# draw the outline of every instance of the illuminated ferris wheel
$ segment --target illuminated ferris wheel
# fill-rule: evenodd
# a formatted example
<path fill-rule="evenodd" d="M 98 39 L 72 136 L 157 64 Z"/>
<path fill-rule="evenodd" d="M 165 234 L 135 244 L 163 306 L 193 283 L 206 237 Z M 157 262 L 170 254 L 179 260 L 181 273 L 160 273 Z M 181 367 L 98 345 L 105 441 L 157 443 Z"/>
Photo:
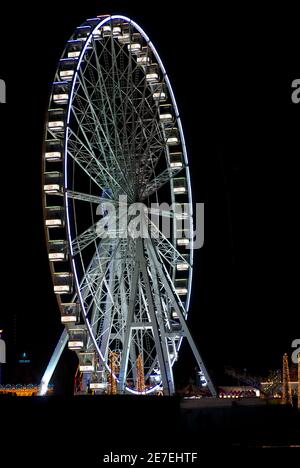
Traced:
<path fill-rule="evenodd" d="M 187 155 L 180 118 L 171 85 L 159 55 L 144 31 L 131 19 L 118 15 L 88 19 L 76 29 L 66 46 L 58 65 L 51 93 L 45 131 L 43 162 L 44 219 L 53 285 L 65 329 L 43 377 L 41 394 L 45 391 L 63 349 L 66 345 L 77 353 L 79 362 L 75 392 L 145 394 L 159 392 L 167 395 L 175 393 L 173 366 L 177 359 L 182 339 L 188 339 L 204 383 L 215 396 L 215 391 L 186 323 L 191 290 L 193 243 L 192 199 Z"/>

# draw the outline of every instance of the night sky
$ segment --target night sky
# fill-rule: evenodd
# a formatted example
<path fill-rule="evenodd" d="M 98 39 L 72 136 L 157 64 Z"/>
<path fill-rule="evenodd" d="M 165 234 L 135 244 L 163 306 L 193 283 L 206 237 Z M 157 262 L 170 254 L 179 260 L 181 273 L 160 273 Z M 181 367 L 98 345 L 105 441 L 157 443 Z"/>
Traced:
<path fill-rule="evenodd" d="M 196 252 L 193 288 L 189 324 L 209 370 L 219 384 L 222 379 L 223 366 L 229 365 L 260 374 L 279 367 L 283 352 L 291 353 L 291 341 L 299 336 L 299 297 L 298 293 L 299 237 L 299 183 L 298 178 L 300 102 L 297 106 L 291 102 L 291 82 L 300 76 L 299 53 L 299 29 L 294 12 L 261 11 L 249 8 L 221 11 L 215 6 L 194 10 L 195 2 L 145 2 L 87 1 L 80 3 L 68 1 L 38 5 L 29 4 L 1 14 L 0 77 L 7 83 L 7 104 L 0 104 L 0 135 L 2 210 L 2 276 L 2 302 L 0 318 L 8 348 L 7 378 L 13 378 L 13 363 L 18 352 L 27 350 L 32 360 L 32 380 L 39 381 L 61 331 L 60 318 L 49 272 L 42 218 L 41 166 L 43 127 L 49 92 L 58 60 L 69 36 L 86 18 L 108 13 L 121 13 L 130 17 L 142 26 L 153 42 L 162 58 L 173 86 L 182 120 L 190 163 L 194 201 L 205 203 L 205 246 Z M 59 390 L 71 387 L 76 355 L 66 351 L 53 381 Z M 179 378 L 193 367 L 183 358 L 187 354 L 184 349 L 178 368 Z"/>

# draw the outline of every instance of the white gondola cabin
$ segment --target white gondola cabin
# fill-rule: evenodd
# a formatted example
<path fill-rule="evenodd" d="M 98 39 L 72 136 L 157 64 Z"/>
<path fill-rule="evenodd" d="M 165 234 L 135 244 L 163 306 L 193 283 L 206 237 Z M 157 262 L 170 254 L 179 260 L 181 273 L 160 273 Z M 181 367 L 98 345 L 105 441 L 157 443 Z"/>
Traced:
<path fill-rule="evenodd" d="M 63 228 L 65 224 L 65 211 L 63 207 L 61 206 L 54 206 L 50 207 L 46 207 L 45 210 L 45 224 L 47 228 Z"/>
<path fill-rule="evenodd" d="M 53 172 L 48 172 L 44 174 L 44 192 L 49 195 L 55 195 L 63 193 L 63 177 L 62 173 L 55 171 Z"/>
<path fill-rule="evenodd" d="M 66 272 L 60 272 L 58 273 L 54 273 L 53 277 L 54 279 L 54 290 L 55 294 L 71 294 L 73 290 L 73 277 L 72 273 Z"/>
<path fill-rule="evenodd" d="M 66 261 L 68 257 L 67 252 L 67 245 L 65 240 L 50 240 L 48 243 L 48 257 L 51 262 L 53 262 Z"/>
<path fill-rule="evenodd" d="M 85 348 L 87 340 L 87 331 L 85 326 L 83 325 L 79 325 L 68 329 L 69 340 L 68 341 L 68 348 L 72 350 L 82 350 Z"/>
<path fill-rule="evenodd" d="M 179 134 L 177 129 L 175 128 L 165 128 L 166 142 L 167 145 L 170 146 L 174 146 L 179 144 Z"/>
<path fill-rule="evenodd" d="M 57 139 L 52 139 L 50 140 L 46 140 L 45 145 L 45 160 L 48 162 L 53 162 L 62 161 L 63 157 L 63 152 L 62 141 Z"/>
<path fill-rule="evenodd" d="M 61 306 L 61 322 L 66 325 L 71 324 L 75 324 L 79 322 L 80 314 L 80 308 L 78 303 L 72 302 L 74 303 L 62 303 Z"/>

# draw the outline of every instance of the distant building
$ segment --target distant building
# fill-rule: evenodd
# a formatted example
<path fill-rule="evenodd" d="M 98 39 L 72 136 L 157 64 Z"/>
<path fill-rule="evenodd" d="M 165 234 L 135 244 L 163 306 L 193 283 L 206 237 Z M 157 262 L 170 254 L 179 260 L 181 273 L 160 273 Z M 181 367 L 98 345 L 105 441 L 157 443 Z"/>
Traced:
<path fill-rule="evenodd" d="M 25 385 L 18 384 L 16 385 L 7 384 L 5 385 L 0 385 L 0 395 L 22 396 L 34 396 L 38 394 L 40 387 L 41 386 L 31 384 Z M 47 394 L 52 394 L 53 392 L 53 386 L 49 384 Z"/>
<path fill-rule="evenodd" d="M 260 396 L 260 390 L 252 386 L 221 386 L 223 387 L 219 387 L 219 397 L 222 398 L 255 398 L 255 397 L 259 398 Z"/>
<path fill-rule="evenodd" d="M 281 370 L 277 370 L 271 374 L 269 378 L 264 381 L 262 381 L 260 386 L 262 394 L 268 397 L 281 398 L 282 396 L 282 375 Z M 292 395 L 297 395 L 298 385 L 297 365 L 292 364 L 289 369 L 290 377 L 289 383 L 291 390 Z"/>

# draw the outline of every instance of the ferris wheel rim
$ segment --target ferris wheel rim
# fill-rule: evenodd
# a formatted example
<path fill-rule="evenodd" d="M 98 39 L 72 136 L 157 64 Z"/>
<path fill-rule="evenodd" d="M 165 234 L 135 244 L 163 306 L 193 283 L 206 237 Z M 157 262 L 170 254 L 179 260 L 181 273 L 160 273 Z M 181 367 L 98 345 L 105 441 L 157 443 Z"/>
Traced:
<path fill-rule="evenodd" d="M 77 75 L 80 69 L 86 49 L 94 33 L 107 23 L 115 19 L 119 20 L 128 21 L 144 38 L 154 54 L 156 58 L 165 80 L 175 113 L 184 159 L 186 164 L 185 171 L 185 176 L 187 181 L 188 195 L 190 206 L 190 218 L 192 221 L 192 200 L 191 185 L 185 140 L 177 105 L 172 87 L 162 61 L 152 42 L 141 27 L 128 17 L 121 15 L 113 15 L 105 18 L 98 23 L 91 31 L 81 52 L 76 69 L 73 77 L 72 82 L 67 109 L 67 122 L 65 134 L 64 161 L 64 204 L 66 217 L 67 237 L 68 244 L 71 256 L 71 264 L 76 286 L 77 296 L 81 304 L 82 310 L 85 310 L 80 288 L 80 282 L 77 273 L 77 269 L 74 257 L 74 253 L 72 243 L 70 220 L 70 212 L 68 192 L 68 169 L 67 165 L 69 158 L 67 151 L 68 147 L 67 143 L 69 134 L 69 127 L 71 111 Z M 102 354 L 92 330 L 87 316 L 83 313 L 83 317 L 88 328 L 90 336 L 105 367 L 110 371 L 108 364 Z M 190 257 L 189 282 L 186 304 L 186 312 L 188 311 L 191 292 L 193 246 L 191 245 L 189 253 Z M 144 393 L 150 393 L 160 386 L 159 383 Z M 125 388 L 131 393 L 139 393 L 128 387 Z M 180 345 L 182 339 L 180 339 L 178 350 Z M 194 241 L 191 238 L 191 243 Z"/>

